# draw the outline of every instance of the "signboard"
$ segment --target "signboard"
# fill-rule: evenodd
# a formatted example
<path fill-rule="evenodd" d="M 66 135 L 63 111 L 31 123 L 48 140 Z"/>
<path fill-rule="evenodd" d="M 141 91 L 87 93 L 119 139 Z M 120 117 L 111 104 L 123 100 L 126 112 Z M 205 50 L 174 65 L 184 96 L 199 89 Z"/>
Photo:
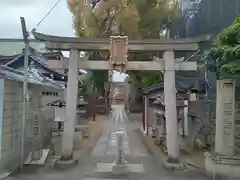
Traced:
<path fill-rule="evenodd" d="M 61 107 L 63 108 L 56 107 L 54 108 L 55 118 L 55 122 L 64 122 L 64 121 L 66 117 L 66 108 Z"/>
<path fill-rule="evenodd" d="M 128 37 L 126 36 L 111 36 L 110 39 L 110 60 L 113 65 L 122 65 L 126 63 L 127 61 L 127 57 L 128 47 L 127 49 Z"/>

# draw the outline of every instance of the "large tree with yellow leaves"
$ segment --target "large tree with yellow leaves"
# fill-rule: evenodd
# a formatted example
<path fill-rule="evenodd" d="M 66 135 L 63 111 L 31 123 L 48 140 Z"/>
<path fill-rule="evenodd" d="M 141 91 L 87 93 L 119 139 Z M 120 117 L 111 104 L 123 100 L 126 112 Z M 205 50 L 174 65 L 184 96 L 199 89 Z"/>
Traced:
<path fill-rule="evenodd" d="M 87 0 L 68 0 L 69 8 L 73 15 L 74 25 L 77 36 L 109 37 L 111 35 L 126 35 L 131 39 L 160 38 L 160 34 L 163 29 L 165 29 L 169 22 L 177 18 L 179 14 L 178 7 L 178 0 L 92 0 L 91 2 Z M 133 78 L 135 88 L 141 88 L 161 81 L 160 73 L 144 72 L 127 72 Z M 107 80 L 106 72 L 95 71 L 92 72 L 93 80 L 95 80 L 99 87 L 98 88 L 104 87 L 103 83 Z M 148 53 L 131 53 L 128 57 L 132 60 L 151 60 L 152 56 L 158 54 Z M 107 54 L 99 53 L 104 58 L 108 58 Z"/>

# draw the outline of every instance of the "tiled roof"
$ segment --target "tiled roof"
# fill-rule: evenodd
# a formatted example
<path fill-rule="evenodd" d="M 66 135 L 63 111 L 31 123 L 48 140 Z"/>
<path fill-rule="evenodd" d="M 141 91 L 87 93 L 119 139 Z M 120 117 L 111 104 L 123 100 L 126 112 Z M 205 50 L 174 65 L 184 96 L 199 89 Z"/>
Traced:
<path fill-rule="evenodd" d="M 22 39 L 8 39 L 4 38 L 6 39 L 0 39 L 0 54 L 6 56 L 12 56 L 12 55 L 21 53 L 25 46 L 24 47 L 24 43 Z M 30 39 L 30 46 L 37 50 L 37 51 L 42 53 L 43 52 L 47 52 L 46 48 L 45 47 L 45 43 L 43 42 L 38 41 L 34 39 Z"/>
<path fill-rule="evenodd" d="M 197 71 L 177 71 L 176 74 L 175 84 L 177 92 L 186 92 L 189 90 L 196 90 L 200 92 L 205 92 L 205 83 L 203 75 L 203 72 Z M 143 91 L 145 95 L 158 91 L 163 91 L 164 89 L 164 84 L 162 83 L 158 84 L 155 84 L 147 88 Z"/>
<path fill-rule="evenodd" d="M 40 53 L 31 47 L 29 49 L 29 59 L 30 59 L 41 68 L 42 68 L 48 72 L 60 77 L 57 79 L 63 79 L 63 81 L 67 81 L 67 75 L 52 69 L 48 67 L 46 63 L 47 61 L 47 59 Z M 1 56 L 0 58 L 0 62 L 2 61 L 3 65 L 9 67 L 14 68 L 14 64 L 16 64 L 19 60 L 19 62 L 22 61 L 21 63 L 23 63 L 24 59 L 24 53 L 23 51 L 20 53 L 15 55 L 9 56 Z"/>
<path fill-rule="evenodd" d="M 65 85 L 57 83 L 52 80 L 42 76 L 42 75 L 37 72 L 37 70 L 34 71 L 34 69 L 29 68 L 28 73 L 29 74 L 28 79 L 28 83 L 35 84 L 44 85 L 42 86 L 50 87 L 56 89 L 63 89 Z M 0 76 L 3 78 L 5 78 L 18 81 L 24 81 L 24 73 L 20 71 L 4 66 L 0 66 Z"/>

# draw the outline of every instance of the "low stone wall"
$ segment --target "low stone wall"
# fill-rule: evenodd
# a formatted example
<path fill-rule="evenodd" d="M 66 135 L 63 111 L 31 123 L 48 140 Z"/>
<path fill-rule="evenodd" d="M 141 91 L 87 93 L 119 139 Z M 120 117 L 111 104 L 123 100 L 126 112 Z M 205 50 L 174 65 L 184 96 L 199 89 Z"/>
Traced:
<path fill-rule="evenodd" d="M 0 169 L 5 169 L 16 168 L 12 166 L 19 166 L 20 164 L 21 146 L 21 134 L 22 112 L 22 105 L 23 99 L 22 92 L 22 88 L 21 84 L 18 83 L 13 81 L 8 80 L 0 79 L 0 97 L 1 95 L 0 101 L 1 99 L 0 111 L 3 111 L 0 115 L 1 121 L 0 119 L 1 135 L 0 139 L 1 141 L 1 150 L 0 165 Z M 28 152 L 28 146 L 27 148 L 26 155 Z"/>
<path fill-rule="evenodd" d="M 23 92 L 22 83 L 15 81 L 3 79 L 0 79 L 0 108 L 0 127 L 0 141 L 1 145 L 0 156 L 0 171 L 10 171 L 20 166 L 21 152 L 21 136 L 22 130 L 23 96 Z M 50 125 L 53 120 L 53 112 L 50 107 L 46 107 L 42 106 L 42 86 L 29 84 L 29 101 L 27 102 L 27 106 L 25 124 L 24 154 L 24 160 L 28 157 L 29 153 L 35 150 L 48 146 L 50 141 L 49 130 L 51 129 L 51 125 Z"/>

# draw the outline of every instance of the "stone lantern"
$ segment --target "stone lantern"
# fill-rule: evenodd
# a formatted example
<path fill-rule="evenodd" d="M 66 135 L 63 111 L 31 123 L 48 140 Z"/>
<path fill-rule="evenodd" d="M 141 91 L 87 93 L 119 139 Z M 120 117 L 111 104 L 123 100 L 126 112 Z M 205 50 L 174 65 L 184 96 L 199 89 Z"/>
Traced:
<path fill-rule="evenodd" d="M 89 103 L 85 101 L 83 97 L 84 96 L 80 96 L 79 101 L 78 99 L 77 107 L 78 113 L 83 114 L 87 113 L 86 112 L 86 107 L 88 104 Z"/>
<path fill-rule="evenodd" d="M 189 96 L 189 101 L 192 102 L 199 100 L 199 92 L 197 90 L 193 89 L 191 91 L 190 89 Z"/>
<path fill-rule="evenodd" d="M 165 119 L 166 121 L 165 114 L 165 105 L 164 98 L 160 96 L 159 95 L 155 101 L 154 101 L 152 105 L 153 105 L 156 116 L 155 116 L 152 130 L 153 134 L 153 138 L 160 138 L 160 142 L 165 137 L 166 131 L 166 124 Z M 178 123 L 184 121 L 180 121 L 184 119 L 184 107 L 186 107 L 186 105 L 184 103 L 184 99 L 180 97 L 178 97 L 176 101 L 177 115 L 177 117 Z M 180 125 L 182 126 L 179 126 L 180 130 L 180 132 L 183 132 L 182 127 L 184 126 Z"/>
<path fill-rule="evenodd" d="M 182 135 L 183 135 L 183 131 L 184 115 L 184 107 L 186 107 L 185 102 L 184 104 L 184 99 L 182 98 L 177 98 L 176 102 L 177 114 L 178 123 L 181 123 L 179 127 L 179 134 Z"/>
<path fill-rule="evenodd" d="M 160 96 L 158 96 L 156 100 L 152 103 L 152 105 L 154 108 L 155 115 L 152 129 L 152 137 L 155 138 L 160 138 L 160 140 L 163 136 L 164 138 L 165 130 L 165 112 L 164 99 Z"/>
<path fill-rule="evenodd" d="M 189 101 L 191 102 L 199 100 L 199 96 L 200 92 L 199 90 L 201 89 L 200 86 L 200 84 L 196 81 L 190 90 L 189 95 Z"/>

